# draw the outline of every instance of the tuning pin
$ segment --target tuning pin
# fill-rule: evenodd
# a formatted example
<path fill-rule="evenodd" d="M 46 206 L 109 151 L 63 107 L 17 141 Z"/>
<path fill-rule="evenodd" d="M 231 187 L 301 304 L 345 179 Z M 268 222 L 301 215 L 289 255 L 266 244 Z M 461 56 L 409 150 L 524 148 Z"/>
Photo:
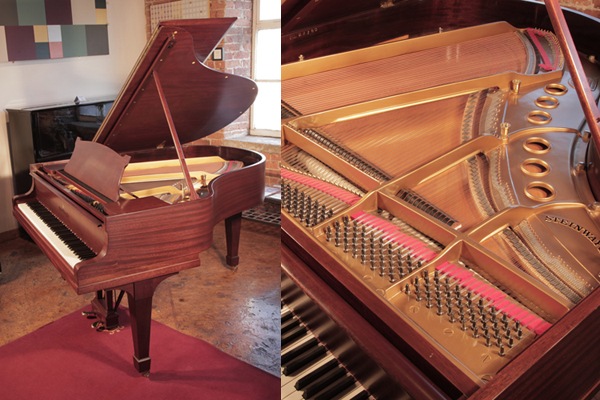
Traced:
<path fill-rule="evenodd" d="M 438 316 L 442 316 L 444 314 L 443 311 L 442 304 L 440 300 L 438 300 L 437 303 L 437 314 Z"/>
<path fill-rule="evenodd" d="M 428 308 L 432 308 L 432 306 L 431 297 L 429 296 L 427 296 L 427 300 L 426 307 Z"/>
<path fill-rule="evenodd" d="M 463 315 L 461 318 L 461 324 L 462 322 L 461 329 L 463 331 L 467 331 L 468 329 L 466 318 L 465 320 Z"/>
<path fill-rule="evenodd" d="M 394 271 L 391 269 L 390 268 L 389 277 L 389 281 L 390 283 L 394 283 L 396 280 L 394 275 Z"/>
<path fill-rule="evenodd" d="M 475 338 L 479 338 L 478 328 L 479 327 L 475 326 L 473 328 L 473 337 Z"/>
<path fill-rule="evenodd" d="M 405 286 L 405 293 L 408 295 L 410 295 L 410 285 L 407 283 Z"/>
<path fill-rule="evenodd" d="M 503 344 L 500 344 L 499 356 L 504 357 L 505 355 L 505 348 Z"/>
<path fill-rule="evenodd" d="M 449 321 L 452 323 L 456 322 L 456 320 L 454 316 L 454 312 L 450 309 L 449 314 Z"/>

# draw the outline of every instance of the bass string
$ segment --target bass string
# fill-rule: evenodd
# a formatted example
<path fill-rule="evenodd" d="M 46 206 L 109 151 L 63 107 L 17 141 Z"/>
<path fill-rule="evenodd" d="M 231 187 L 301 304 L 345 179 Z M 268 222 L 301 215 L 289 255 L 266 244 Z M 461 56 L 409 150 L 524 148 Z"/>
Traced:
<path fill-rule="evenodd" d="M 289 79 L 282 82 L 282 99 L 304 115 L 409 92 L 437 86 L 500 73 L 507 71 L 524 72 L 527 64 L 527 51 L 516 33 L 511 32 L 463 42 L 447 46 L 409 53 L 314 74 L 307 76 Z"/>

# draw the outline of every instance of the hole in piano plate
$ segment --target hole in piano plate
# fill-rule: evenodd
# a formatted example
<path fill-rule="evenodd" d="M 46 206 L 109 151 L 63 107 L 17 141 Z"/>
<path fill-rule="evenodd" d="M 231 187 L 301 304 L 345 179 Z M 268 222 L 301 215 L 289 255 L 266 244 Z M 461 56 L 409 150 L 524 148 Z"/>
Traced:
<path fill-rule="evenodd" d="M 526 117 L 529 122 L 536 125 L 544 125 L 549 123 L 552 119 L 551 115 L 548 112 L 537 110 L 533 111 L 531 111 Z"/>
<path fill-rule="evenodd" d="M 534 103 L 540 108 L 551 109 L 557 108 L 559 104 L 559 100 L 554 97 L 550 96 L 542 96 L 538 98 L 537 98 Z"/>
<path fill-rule="evenodd" d="M 567 87 L 561 84 L 553 83 L 554 84 L 550 84 L 546 85 L 544 89 L 546 93 L 550 94 L 554 96 L 559 96 L 564 95 L 568 91 Z"/>
<path fill-rule="evenodd" d="M 556 194 L 552 186 L 543 182 L 531 182 L 525 189 L 525 194 L 531 199 L 536 201 L 545 202 L 553 200 L 555 198 Z"/>
<path fill-rule="evenodd" d="M 526 159 L 521 165 L 521 170 L 526 174 L 531 176 L 540 177 L 547 175 L 549 173 L 550 169 L 549 165 L 545 161 L 538 159 Z"/>
<path fill-rule="evenodd" d="M 540 155 L 549 152 L 551 147 L 549 142 L 547 140 L 537 137 L 527 139 L 524 143 L 523 146 L 525 150 L 531 153 Z"/>

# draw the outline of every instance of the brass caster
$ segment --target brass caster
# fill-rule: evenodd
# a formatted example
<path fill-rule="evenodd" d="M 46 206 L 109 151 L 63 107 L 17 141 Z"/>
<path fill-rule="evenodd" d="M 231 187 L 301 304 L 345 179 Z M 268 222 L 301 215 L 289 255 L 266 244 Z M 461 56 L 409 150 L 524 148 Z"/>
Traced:
<path fill-rule="evenodd" d="M 150 372 L 148 370 L 146 373 L 145 371 L 142 375 L 143 377 L 148 378 L 150 376 Z"/>

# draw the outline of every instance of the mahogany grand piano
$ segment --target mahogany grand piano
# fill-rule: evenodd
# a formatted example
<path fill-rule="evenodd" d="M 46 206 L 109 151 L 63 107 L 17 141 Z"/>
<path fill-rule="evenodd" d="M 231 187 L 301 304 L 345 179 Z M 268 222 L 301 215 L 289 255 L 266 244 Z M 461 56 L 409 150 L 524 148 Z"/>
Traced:
<path fill-rule="evenodd" d="M 564 11 L 579 54 L 567 43 L 564 22 L 556 17 L 556 5 L 513 0 L 495 2 L 435 0 L 379 1 L 285 0 L 282 11 L 282 400 L 302 396 L 306 399 L 590 399 L 599 391 L 600 375 L 600 291 L 600 197 L 597 130 L 600 69 L 598 65 L 600 22 L 579 12 Z"/>
<path fill-rule="evenodd" d="M 222 128 L 240 116 L 253 102 L 257 93 L 256 84 L 250 79 L 209 69 L 203 63 L 234 22 L 235 18 L 163 21 L 152 36 L 93 141 L 79 141 L 70 160 L 31 165 L 33 184 L 29 192 L 14 198 L 14 216 L 78 294 L 97 292 L 91 308 L 104 327 L 110 329 L 118 325 L 117 308 L 124 292 L 128 297 L 134 348 L 134 365 L 139 372 L 148 374 L 150 368 L 149 345 L 152 297 L 155 289 L 161 281 L 183 270 L 200 266 L 200 253 L 211 246 L 213 225 L 225 219 L 227 247 L 226 263 L 234 268 L 239 262 L 238 249 L 242 211 L 263 203 L 265 157 L 253 151 L 227 147 L 182 145 L 197 140 Z"/>

